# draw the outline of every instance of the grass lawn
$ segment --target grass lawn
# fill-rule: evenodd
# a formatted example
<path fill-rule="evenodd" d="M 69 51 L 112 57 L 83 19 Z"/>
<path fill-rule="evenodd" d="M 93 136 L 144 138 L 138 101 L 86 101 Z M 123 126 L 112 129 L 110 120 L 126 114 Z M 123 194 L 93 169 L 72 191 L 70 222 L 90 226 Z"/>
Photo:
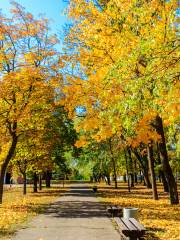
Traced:
<path fill-rule="evenodd" d="M 101 201 L 111 204 L 118 205 L 122 207 L 135 207 L 139 208 L 138 217 L 139 221 L 146 227 L 147 231 L 147 235 L 144 239 L 153 240 L 159 239 L 162 240 L 180 240 L 180 205 L 171 206 L 168 198 L 168 194 L 163 192 L 161 185 L 158 185 L 159 199 L 158 201 L 152 200 L 152 191 L 140 185 L 136 185 L 135 188 L 132 188 L 130 193 L 129 193 L 125 184 L 119 182 L 119 188 L 116 190 L 106 185 L 100 184 L 98 187 L 98 194 L 101 198 Z"/>
<path fill-rule="evenodd" d="M 21 187 L 15 187 L 9 188 L 5 188 L 5 190 L 3 199 L 3 203 L 0 207 L 0 240 L 9 239 L 8 237 L 12 234 L 19 228 L 26 224 L 29 219 L 41 212 L 52 202 L 65 191 L 59 188 L 51 187 L 53 188 L 47 189 L 43 188 L 39 193 L 32 193 L 32 189 L 28 188 L 28 192 L 26 196 L 23 196 Z"/>

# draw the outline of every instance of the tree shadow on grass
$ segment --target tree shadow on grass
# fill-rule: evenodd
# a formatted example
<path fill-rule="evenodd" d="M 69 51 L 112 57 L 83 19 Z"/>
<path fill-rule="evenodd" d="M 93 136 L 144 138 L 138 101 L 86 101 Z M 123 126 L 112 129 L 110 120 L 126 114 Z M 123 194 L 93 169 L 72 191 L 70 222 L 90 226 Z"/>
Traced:
<path fill-rule="evenodd" d="M 57 190 L 59 189 L 55 190 L 43 191 L 43 190 L 36 192 L 38 193 L 30 193 L 31 195 L 31 197 L 38 197 L 36 196 L 40 197 L 42 196 L 43 197 L 47 197 L 49 196 L 56 197 L 60 196 L 66 192 L 66 190 L 61 189 Z"/>
<path fill-rule="evenodd" d="M 106 191 L 102 190 L 104 189 L 99 189 L 98 195 L 101 196 L 103 196 L 103 198 L 116 197 L 130 198 L 139 199 L 152 199 L 152 191 L 151 189 L 139 188 L 134 188 L 136 187 L 132 188 L 130 192 L 129 193 L 127 188 L 121 188 L 114 190 L 116 189 L 109 189 Z M 168 197 L 168 193 L 160 192 L 159 191 L 158 195 L 160 199 L 166 199 Z M 141 190 L 146 190 L 144 191 L 139 191 Z M 123 191 L 126 190 L 128 191 Z"/>
<path fill-rule="evenodd" d="M 147 230 L 145 235 L 144 238 L 148 240 L 159 240 L 160 238 L 154 233 L 157 232 L 165 232 L 165 230 L 161 228 L 146 228 L 146 230 Z"/>

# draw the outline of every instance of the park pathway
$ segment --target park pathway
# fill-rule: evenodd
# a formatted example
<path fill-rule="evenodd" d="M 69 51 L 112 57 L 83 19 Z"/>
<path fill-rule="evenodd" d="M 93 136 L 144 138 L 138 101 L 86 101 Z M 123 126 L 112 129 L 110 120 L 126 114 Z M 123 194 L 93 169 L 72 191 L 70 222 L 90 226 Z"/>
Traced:
<path fill-rule="evenodd" d="M 77 186 L 72 186 L 70 191 L 66 193 L 63 197 L 61 197 L 47 209 L 45 213 L 39 215 L 30 223 L 28 227 L 17 232 L 17 234 L 11 240 L 119 240 L 120 236 L 112 224 L 111 219 L 107 218 L 105 207 L 102 203 L 98 202 L 98 201 L 91 189 L 82 184 L 75 185 Z"/>

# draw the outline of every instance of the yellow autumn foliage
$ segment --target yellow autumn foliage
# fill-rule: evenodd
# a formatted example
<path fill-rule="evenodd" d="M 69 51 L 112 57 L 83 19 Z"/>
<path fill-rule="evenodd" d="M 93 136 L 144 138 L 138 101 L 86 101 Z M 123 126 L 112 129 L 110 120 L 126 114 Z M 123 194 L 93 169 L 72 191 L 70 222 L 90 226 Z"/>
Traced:
<path fill-rule="evenodd" d="M 90 134 L 94 140 L 100 141 L 111 137 L 115 134 L 121 137 L 122 133 L 126 132 L 124 138 L 132 138 L 133 145 L 137 146 L 142 142 L 146 145 L 150 140 L 158 141 L 159 137 L 155 130 L 150 126 L 150 122 L 156 115 L 160 115 L 165 121 L 172 125 L 178 121 L 178 108 L 179 90 L 176 82 L 178 77 L 178 70 L 180 66 L 178 60 L 179 56 L 177 36 L 178 26 L 177 24 L 178 18 L 175 12 L 177 8 L 177 0 L 163 2 L 158 0 L 146 1 L 131 1 L 111 0 L 107 2 L 99 3 L 98 7 L 93 1 L 77 0 L 72 0 L 69 5 L 68 10 L 68 14 L 74 24 L 66 38 L 67 42 L 67 50 L 75 48 L 75 52 L 68 54 L 68 62 L 72 64 L 74 69 L 77 66 L 84 75 L 81 77 L 77 74 L 73 74 L 66 79 L 68 83 L 64 89 L 65 98 L 63 103 L 68 111 L 71 118 L 76 118 L 76 107 L 82 106 L 86 110 L 83 121 L 79 121 L 78 129 L 84 129 L 84 134 Z M 90 124 L 95 121 L 97 124 Z M 112 120 L 116 118 L 120 121 Z M 94 133 L 94 129 L 98 130 Z"/>

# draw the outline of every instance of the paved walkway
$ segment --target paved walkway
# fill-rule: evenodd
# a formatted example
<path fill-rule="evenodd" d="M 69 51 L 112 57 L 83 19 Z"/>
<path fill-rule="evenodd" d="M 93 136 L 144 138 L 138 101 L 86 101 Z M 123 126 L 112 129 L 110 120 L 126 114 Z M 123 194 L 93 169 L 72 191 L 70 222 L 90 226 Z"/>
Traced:
<path fill-rule="evenodd" d="M 114 228 L 110 219 L 107 217 L 105 207 L 103 204 L 98 202 L 97 199 L 92 192 L 92 190 L 82 185 L 77 185 L 72 187 L 70 192 L 67 192 L 64 196 L 59 198 L 56 202 L 49 207 L 45 213 L 38 216 L 30 223 L 28 228 L 20 230 L 11 240 L 119 240 L 120 238 L 119 234 Z"/>

